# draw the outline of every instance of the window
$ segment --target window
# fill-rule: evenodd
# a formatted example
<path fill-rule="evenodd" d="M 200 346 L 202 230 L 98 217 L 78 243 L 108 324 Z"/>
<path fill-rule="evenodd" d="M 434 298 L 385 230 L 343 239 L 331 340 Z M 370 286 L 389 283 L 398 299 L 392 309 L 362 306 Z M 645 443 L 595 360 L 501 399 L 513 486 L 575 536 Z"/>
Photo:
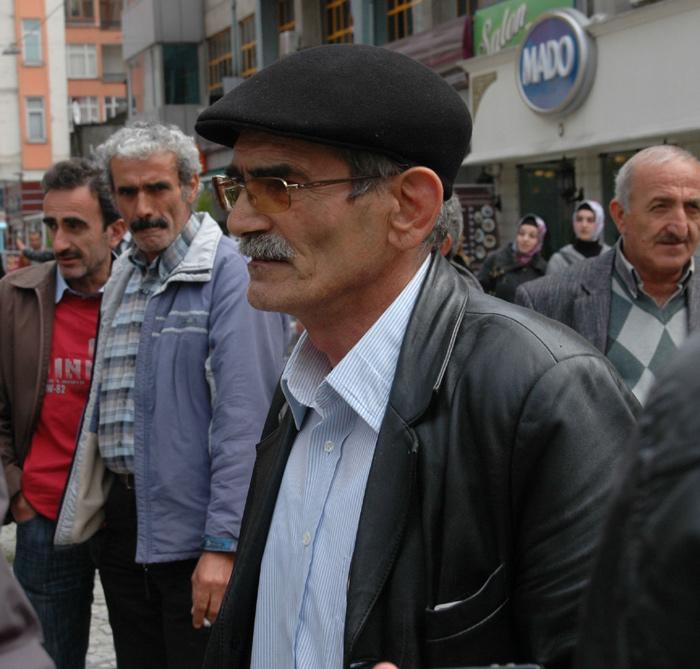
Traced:
<path fill-rule="evenodd" d="M 209 96 L 209 103 L 211 104 L 223 95 L 223 77 L 232 76 L 233 70 L 233 64 L 231 44 L 231 34 L 229 28 L 214 35 L 207 40 L 208 52 L 208 68 L 209 80 L 208 84 Z"/>
<path fill-rule="evenodd" d="M 165 93 L 165 104 L 175 105 L 182 104 L 200 104 L 199 80 L 198 51 L 196 44 L 164 44 L 163 49 L 164 83 Z"/>
<path fill-rule="evenodd" d="M 456 0 L 456 10 L 457 16 L 465 16 L 463 15 L 473 16 L 473 15 L 477 8 L 477 0 Z"/>
<path fill-rule="evenodd" d="M 294 5 L 293 0 L 278 0 L 277 7 L 277 18 L 278 32 L 294 30 L 295 26 Z"/>
<path fill-rule="evenodd" d="M 239 30 L 241 49 L 241 77 L 249 77 L 257 71 L 256 47 L 255 18 L 254 14 L 239 22 Z"/>
<path fill-rule="evenodd" d="M 121 4 L 121 0 L 100 0 L 100 28 L 119 28 L 121 25 L 121 15 L 122 9 Z"/>
<path fill-rule="evenodd" d="M 22 27 L 22 38 L 24 65 L 38 65 L 42 64 L 41 32 L 41 22 L 37 19 L 23 19 L 21 23 Z"/>
<path fill-rule="evenodd" d="M 116 116 L 121 113 L 126 111 L 127 107 L 127 97 L 106 96 L 104 99 L 105 117 L 108 120 Z"/>
<path fill-rule="evenodd" d="M 392 41 L 404 38 L 413 33 L 413 8 L 417 5 L 421 4 L 422 0 L 387 0 L 387 35 L 388 41 Z"/>
<path fill-rule="evenodd" d="M 67 44 L 67 74 L 68 78 L 81 79 L 97 78 L 96 53 L 96 46 L 93 44 Z"/>
<path fill-rule="evenodd" d="M 66 20 L 69 22 L 86 22 L 90 23 L 94 21 L 94 13 L 93 0 L 68 0 L 65 2 L 66 12 Z"/>
<path fill-rule="evenodd" d="M 323 39 L 324 43 L 353 43 L 353 22 L 349 0 L 332 0 L 322 2 L 323 28 Z"/>
<path fill-rule="evenodd" d="M 46 141 L 45 123 L 44 102 L 43 97 L 27 97 L 25 102 L 26 106 L 27 124 L 27 140 L 30 142 L 42 142 Z"/>
<path fill-rule="evenodd" d="M 81 97 L 73 97 L 71 101 L 71 112 L 73 123 L 77 125 L 100 122 L 99 106 L 97 97 L 91 96 L 85 96 Z"/>

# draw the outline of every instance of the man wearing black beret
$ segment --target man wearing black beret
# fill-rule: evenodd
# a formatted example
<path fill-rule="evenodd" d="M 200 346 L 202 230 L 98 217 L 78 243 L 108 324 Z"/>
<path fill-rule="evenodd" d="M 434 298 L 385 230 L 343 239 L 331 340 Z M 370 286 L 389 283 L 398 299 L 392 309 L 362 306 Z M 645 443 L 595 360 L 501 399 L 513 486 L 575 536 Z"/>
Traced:
<path fill-rule="evenodd" d="M 235 148 L 229 175 L 214 180 L 219 199 L 229 211 L 228 225 L 251 260 L 248 298 L 256 308 L 291 312 L 306 328 L 285 369 L 262 436 L 243 521 L 236 566 L 208 648 L 206 669 L 251 667 L 358 668 L 389 660 L 403 669 L 534 661 L 549 667 L 568 667 L 576 638 L 576 610 L 585 587 L 616 458 L 634 422 L 635 403 L 605 359 L 565 327 L 482 294 L 436 252 L 446 231 L 434 226 L 468 146 L 472 124 L 462 99 L 441 77 L 407 57 L 371 46 L 335 45 L 301 51 L 260 71 L 201 114 L 196 129 L 203 137 Z"/>

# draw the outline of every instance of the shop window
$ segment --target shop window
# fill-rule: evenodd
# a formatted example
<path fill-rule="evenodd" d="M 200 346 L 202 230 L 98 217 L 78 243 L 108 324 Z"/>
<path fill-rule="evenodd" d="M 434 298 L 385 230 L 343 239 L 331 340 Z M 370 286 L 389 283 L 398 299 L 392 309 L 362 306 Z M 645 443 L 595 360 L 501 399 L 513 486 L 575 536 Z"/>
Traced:
<path fill-rule="evenodd" d="M 121 113 L 126 111 L 127 107 L 127 97 L 109 96 L 104 97 L 105 118 L 108 120 L 116 116 Z"/>
<path fill-rule="evenodd" d="M 93 0 L 68 0 L 65 4 L 66 12 L 66 20 L 69 22 L 83 22 L 90 23 L 94 21 L 94 11 Z"/>
<path fill-rule="evenodd" d="M 197 44 L 165 44 L 163 48 L 165 103 L 173 105 L 184 104 L 200 104 L 198 53 Z"/>
<path fill-rule="evenodd" d="M 44 97 L 28 97 L 25 99 L 26 111 L 26 116 L 27 138 L 29 142 L 46 142 L 45 122 Z"/>
<path fill-rule="evenodd" d="M 22 31 L 23 58 L 25 65 L 42 65 L 41 27 L 41 22 L 37 19 L 23 19 L 21 23 Z"/>
<path fill-rule="evenodd" d="M 277 18 L 278 32 L 282 32 L 294 30 L 295 26 L 294 4 L 294 0 L 278 0 L 277 7 Z"/>
<path fill-rule="evenodd" d="M 241 59 L 240 73 L 242 77 L 247 77 L 253 75 L 257 70 L 256 46 L 255 15 L 253 14 L 239 22 L 239 28 Z"/>
<path fill-rule="evenodd" d="M 350 4 L 350 0 L 331 0 L 322 2 L 323 28 L 323 39 L 324 43 L 353 43 L 353 23 Z"/>
<path fill-rule="evenodd" d="M 390 41 L 398 40 L 413 34 L 414 25 L 413 8 L 422 3 L 422 0 L 387 0 L 387 7 L 386 11 L 387 21 L 387 40 Z"/>
<path fill-rule="evenodd" d="M 92 44 L 68 44 L 66 48 L 67 60 L 67 74 L 68 78 L 77 79 L 88 79 L 97 77 L 96 50 L 96 45 Z"/>
<path fill-rule="evenodd" d="M 208 55 L 208 73 L 209 79 L 208 83 L 209 99 L 210 105 L 223 95 L 223 78 L 232 76 L 233 72 L 233 65 L 230 29 L 227 28 L 207 39 Z"/>

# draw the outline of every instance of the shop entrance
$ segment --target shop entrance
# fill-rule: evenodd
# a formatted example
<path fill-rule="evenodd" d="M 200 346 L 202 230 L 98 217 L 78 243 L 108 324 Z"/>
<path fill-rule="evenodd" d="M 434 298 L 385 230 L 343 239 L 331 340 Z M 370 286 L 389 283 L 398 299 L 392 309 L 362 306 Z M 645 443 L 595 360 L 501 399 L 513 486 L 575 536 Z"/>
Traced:
<path fill-rule="evenodd" d="M 519 209 L 522 216 L 528 213 L 535 213 L 544 220 L 548 228 L 548 233 L 544 243 L 543 252 L 544 257 L 548 258 L 561 247 L 573 241 L 572 218 L 574 207 L 574 203 L 567 202 L 560 194 L 560 188 L 562 164 L 559 160 L 518 166 L 519 184 Z"/>

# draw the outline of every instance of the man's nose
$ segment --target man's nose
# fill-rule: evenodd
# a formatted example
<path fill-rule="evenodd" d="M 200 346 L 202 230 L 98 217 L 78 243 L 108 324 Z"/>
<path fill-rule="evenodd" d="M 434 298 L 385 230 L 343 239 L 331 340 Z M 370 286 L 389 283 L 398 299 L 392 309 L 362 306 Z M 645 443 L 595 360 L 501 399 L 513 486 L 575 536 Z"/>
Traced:
<path fill-rule="evenodd" d="M 667 232 L 671 232 L 681 238 L 686 238 L 688 234 L 691 221 L 688 213 L 682 203 L 680 203 L 672 208 L 672 214 L 666 227 Z"/>
<path fill-rule="evenodd" d="M 241 194 L 227 216 L 227 228 L 230 234 L 239 237 L 247 233 L 264 231 L 268 231 L 271 227 L 271 222 L 268 215 L 260 214 L 250 203 L 246 193 Z"/>
<path fill-rule="evenodd" d="M 70 242 L 69 237 L 59 226 L 53 233 L 52 245 L 54 250 L 57 254 L 68 249 L 71 245 Z"/>
<path fill-rule="evenodd" d="M 143 191 L 139 191 L 136 196 L 135 201 L 135 216 L 140 219 L 142 218 L 147 219 L 153 215 L 153 210 L 150 197 Z"/>

